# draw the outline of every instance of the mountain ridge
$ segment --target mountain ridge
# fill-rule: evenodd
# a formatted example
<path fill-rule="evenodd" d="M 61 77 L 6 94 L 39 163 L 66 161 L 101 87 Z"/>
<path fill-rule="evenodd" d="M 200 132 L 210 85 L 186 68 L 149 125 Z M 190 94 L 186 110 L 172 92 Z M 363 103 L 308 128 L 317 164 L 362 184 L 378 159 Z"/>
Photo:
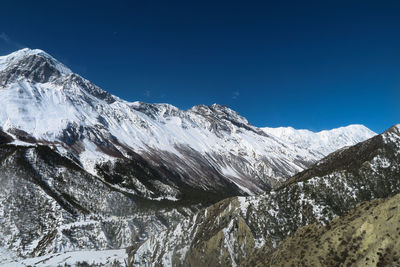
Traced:
<path fill-rule="evenodd" d="M 259 193 L 272 187 L 281 180 L 303 169 L 327 154 L 343 146 L 364 140 L 374 135 L 372 131 L 359 127 L 359 135 L 355 139 L 336 143 L 321 153 L 308 147 L 286 142 L 252 125 L 243 117 L 228 107 L 216 104 L 210 106 L 198 105 L 185 111 L 168 104 L 149 104 L 141 102 L 128 102 L 110 94 L 80 76 L 69 71 L 63 71 L 66 67 L 41 50 L 24 49 L 0 59 L 1 65 L 10 62 L 9 66 L 1 69 L 0 74 L 7 78 L 0 93 L 0 104 L 5 107 L 0 113 L 0 128 L 17 138 L 23 136 L 24 140 L 34 140 L 46 143 L 51 142 L 62 151 L 72 153 L 91 174 L 96 174 L 98 165 L 121 158 L 126 158 L 133 150 L 149 160 L 158 158 L 156 165 L 171 165 L 170 161 L 163 161 L 156 153 L 161 152 L 168 158 L 177 156 L 183 160 L 180 169 L 180 176 L 193 177 L 192 181 L 186 179 L 190 186 L 210 188 L 213 184 L 204 180 L 205 174 L 199 171 L 200 166 L 193 161 L 203 161 L 202 170 L 208 165 L 207 175 L 216 180 L 223 180 L 237 187 L 236 191 L 245 194 Z M 336 136 L 342 135 L 347 138 L 356 134 L 348 127 Z M 44 62 L 34 63 L 38 55 L 46 60 Z M 333 135 L 327 139 L 334 141 L 337 137 Z M 20 71 L 16 74 L 15 64 Z M 179 166 L 168 166 L 175 169 Z"/>

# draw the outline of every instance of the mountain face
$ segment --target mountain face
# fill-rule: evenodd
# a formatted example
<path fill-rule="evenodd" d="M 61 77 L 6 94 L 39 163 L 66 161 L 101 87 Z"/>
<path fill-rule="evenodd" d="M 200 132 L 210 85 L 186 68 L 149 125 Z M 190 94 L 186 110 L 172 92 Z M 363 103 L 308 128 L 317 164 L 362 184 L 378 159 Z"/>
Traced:
<path fill-rule="evenodd" d="M 279 263 L 289 266 L 285 261 L 287 253 L 291 253 L 294 247 L 290 247 L 292 243 L 299 247 L 304 243 L 299 237 L 306 232 L 310 241 L 321 238 L 329 228 L 343 226 L 345 221 L 352 221 L 350 225 L 357 225 L 361 223 L 360 218 L 348 215 L 340 222 L 339 216 L 343 216 L 362 202 L 382 198 L 392 197 L 400 192 L 400 124 L 381 134 L 351 147 L 345 148 L 331 154 L 308 169 L 292 177 L 280 187 L 268 193 L 256 196 L 229 198 L 183 220 L 180 224 L 150 238 L 130 254 L 130 265 L 151 266 L 167 265 L 180 266 L 244 266 L 267 265 L 275 266 Z M 369 247 L 367 255 L 379 252 L 379 247 L 372 239 L 366 240 L 364 235 L 356 244 L 372 242 L 375 247 Z M 277 250 L 278 244 L 287 237 L 293 235 L 299 228 L 313 224 L 293 237 L 295 241 L 286 241 L 280 247 L 284 247 L 283 251 Z M 310 253 L 314 251 L 303 249 L 288 256 L 294 263 L 300 259 L 298 253 Z M 317 251 L 324 254 L 327 261 L 329 254 L 329 248 L 333 249 L 335 245 L 330 243 Z M 352 248 L 345 246 L 343 242 L 349 242 L 348 238 L 356 233 L 345 233 L 342 229 L 340 234 L 347 238 L 340 244 L 343 250 Z M 308 230 L 317 225 L 329 225 L 315 232 Z M 377 233 L 380 237 L 386 232 Z M 335 221 L 330 223 L 334 218 L 339 218 Z M 392 226 L 390 234 L 394 234 Z M 317 246 L 310 244 L 310 248 Z"/>
<path fill-rule="evenodd" d="M 14 139 L 28 143 L 51 145 L 63 153 L 69 154 L 86 170 L 95 175 L 106 176 L 121 176 L 113 181 L 123 185 L 140 182 L 126 179 L 114 169 L 117 164 L 125 165 L 139 157 L 157 168 L 162 167 L 175 172 L 173 177 L 160 177 L 160 182 L 168 187 L 179 187 L 183 185 L 193 188 L 219 193 L 229 191 L 226 195 L 248 194 L 261 193 L 294 174 L 304 169 L 328 154 L 342 147 L 351 145 L 372 137 L 375 133 L 360 125 L 355 125 L 316 134 L 312 138 L 323 146 L 311 146 L 306 142 L 289 141 L 290 137 L 281 138 L 270 129 L 261 129 L 253 126 L 244 118 L 227 107 L 218 105 L 206 106 L 200 105 L 184 111 L 167 104 L 149 104 L 138 102 L 130 103 L 113 96 L 76 74 L 43 51 L 24 49 L 4 57 L 0 57 L 0 103 L 3 107 L 0 112 L 0 125 L 3 131 L 11 135 Z M 144 185 L 149 194 L 145 197 L 179 199 L 182 192 L 171 190 L 167 193 L 158 188 L 149 188 Z M 304 132 L 292 130 L 290 136 L 294 138 Z"/>
<path fill-rule="evenodd" d="M 149 237 L 172 228 L 179 222 L 195 214 L 201 209 L 228 197 L 259 194 L 281 185 L 287 178 L 311 165 L 328 154 L 342 147 L 352 145 L 376 135 L 360 124 L 318 133 L 287 129 L 288 133 L 284 135 L 269 128 L 257 128 L 233 110 L 221 105 L 204 106 L 200 105 L 184 111 L 167 104 L 130 103 L 108 93 L 70 70 L 48 54 L 40 50 L 24 49 L 0 58 L 0 173 L 0 263 L 5 259 L 29 265 L 72 257 L 72 252 L 105 250 L 103 255 L 122 255 L 126 247 L 136 248 Z M 81 258 L 90 261 L 100 257 L 95 253 L 92 258 Z M 20 257 L 35 257 L 22 262 Z"/>

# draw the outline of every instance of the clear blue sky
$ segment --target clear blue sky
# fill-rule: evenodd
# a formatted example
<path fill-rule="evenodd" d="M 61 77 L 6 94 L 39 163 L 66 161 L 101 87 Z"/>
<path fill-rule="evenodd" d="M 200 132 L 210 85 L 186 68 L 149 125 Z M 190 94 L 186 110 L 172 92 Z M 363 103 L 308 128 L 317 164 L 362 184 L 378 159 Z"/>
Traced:
<path fill-rule="evenodd" d="M 400 1 L 348 1 L 333 0 L 319 1 L 132 1 L 6 1 L 1 1 L 0 32 L 0 54 L 5 54 L 22 47 L 41 48 L 66 64 L 73 70 L 110 92 L 129 101 L 166 102 L 185 109 L 197 104 L 225 104 L 237 111 L 257 126 L 289 126 L 319 130 L 355 123 L 361 123 L 379 132 L 400 121 Z"/>

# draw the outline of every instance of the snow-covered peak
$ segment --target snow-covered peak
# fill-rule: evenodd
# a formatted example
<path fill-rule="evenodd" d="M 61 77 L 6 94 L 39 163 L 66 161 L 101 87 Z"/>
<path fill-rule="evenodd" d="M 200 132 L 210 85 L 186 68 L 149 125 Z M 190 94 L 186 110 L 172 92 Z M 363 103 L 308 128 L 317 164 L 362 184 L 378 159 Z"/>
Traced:
<path fill-rule="evenodd" d="M 358 142 L 368 139 L 376 135 L 376 133 L 362 125 L 355 124 L 344 127 L 337 128 L 329 130 L 325 130 L 318 132 L 311 132 L 313 131 L 303 129 L 299 130 L 289 127 L 270 128 L 268 127 L 262 128 L 264 132 L 279 139 L 285 143 L 299 146 L 314 151 L 318 151 L 324 154 L 328 154 L 340 148 L 353 145 Z"/>
<path fill-rule="evenodd" d="M 32 82 L 47 82 L 51 77 L 56 76 L 72 74 L 72 71 L 67 67 L 58 61 L 50 55 L 42 50 L 38 49 L 33 49 L 25 48 L 5 56 L 0 56 L 0 72 L 1 84 L 4 85 L 7 83 L 14 82 L 22 78 L 28 78 L 32 80 Z"/>
<path fill-rule="evenodd" d="M 310 134 L 325 135 L 333 132 L 338 133 L 350 133 L 348 132 L 356 133 L 365 134 L 363 133 L 369 134 L 373 133 L 372 131 L 363 125 L 357 124 L 353 124 L 347 126 L 336 128 L 329 130 L 323 130 L 318 132 L 314 132 L 306 129 L 296 129 L 292 127 L 279 127 L 275 128 L 267 127 L 261 128 L 268 133 L 276 136 L 282 138 L 286 137 L 290 137 L 294 135 L 299 133 L 306 134 Z"/>
<path fill-rule="evenodd" d="M 240 115 L 235 111 L 224 105 L 215 104 L 208 106 L 201 104 L 202 105 L 197 105 L 192 107 L 188 111 L 202 116 L 211 119 L 216 119 L 229 121 L 235 125 L 237 126 L 241 125 L 242 126 L 252 127 L 249 124 L 248 120 Z"/>
<path fill-rule="evenodd" d="M 24 57 L 32 55 L 44 54 L 49 55 L 42 50 L 38 49 L 22 48 L 24 49 L 19 50 L 7 55 L 1 56 L 0 57 L 0 62 L 3 63 L 17 61 Z"/>
<path fill-rule="evenodd" d="M 4 57 L 13 58 L 20 58 L 25 56 L 34 55 L 41 55 L 49 57 L 51 57 L 49 54 L 44 51 L 40 49 L 23 48 L 5 56 L 0 57 L 1 58 L 6 58 Z"/>

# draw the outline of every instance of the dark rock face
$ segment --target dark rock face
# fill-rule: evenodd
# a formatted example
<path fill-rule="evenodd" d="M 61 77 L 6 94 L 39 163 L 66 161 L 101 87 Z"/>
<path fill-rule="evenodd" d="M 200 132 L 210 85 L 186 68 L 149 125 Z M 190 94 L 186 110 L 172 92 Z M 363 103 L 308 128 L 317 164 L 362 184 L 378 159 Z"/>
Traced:
<path fill-rule="evenodd" d="M 62 131 L 62 133 L 59 137 L 60 141 L 65 143 L 66 145 L 71 146 L 72 146 L 79 141 L 80 141 L 83 139 L 84 127 L 82 126 L 78 126 L 77 124 L 69 123 L 66 128 Z"/>
<path fill-rule="evenodd" d="M 216 133 L 223 131 L 230 132 L 230 127 L 225 123 L 228 122 L 238 127 L 246 130 L 251 131 L 263 136 L 269 136 L 261 130 L 253 126 L 243 117 L 225 105 L 214 104 L 210 106 L 202 105 L 198 105 L 193 107 L 188 111 L 190 111 L 203 116 L 208 119 L 211 123 L 212 127 L 212 131 Z"/>
<path fill-rule="evenodd" d="M 176 116 L 177 117 L 181 117 L 185 116 L 184 112 L 173 106 L 168 104 L 153 104 L 141 102 L 136 103 L 138 104 L 132 105 L 132 109 L 136 110 L 145 114 L 149 117 L 156 120 L 159 115 L 162 115 L 164 118 Z"/>
<path fill-rule="evenodd" d="M 0 85 L 4 86 L 4 85 L 15 82 L 23 78 L 27 79 L 33 83 L 44 83 L 55 80 L 61 76 L 60 72 L 55 66 L 54 62 L 50 58 L 40 55 L 31 55 L 21 59 L 17 64 L 12 65 L 4 71 L 0 72 Z"/>
<path fill-rule="evenodd" d="M 75 86 L 82 89 L 91 95 L 106 102 L 106 103 L 111 104 L 115 102 L 115 98 L 109 93 L 103 90 L 97 86 L 78 75 L 74 74 L 72 74 L 62 81 L 63 86 L 67 90 L 73 86 Z"/>
<path fill-rule="evenodd" d="M 28 133 L 22 130 L 13 128 L 8 130 L 9 133 L 14 135 L 18 140 L 29 143 L 33 144 L 37 142 L 37 140 L 32 136 Z"/>
<path fill-rule="evenodd" d="M 0 130 L 0 145 L 10 143 L 15 140 L 8 134 Z"/>

